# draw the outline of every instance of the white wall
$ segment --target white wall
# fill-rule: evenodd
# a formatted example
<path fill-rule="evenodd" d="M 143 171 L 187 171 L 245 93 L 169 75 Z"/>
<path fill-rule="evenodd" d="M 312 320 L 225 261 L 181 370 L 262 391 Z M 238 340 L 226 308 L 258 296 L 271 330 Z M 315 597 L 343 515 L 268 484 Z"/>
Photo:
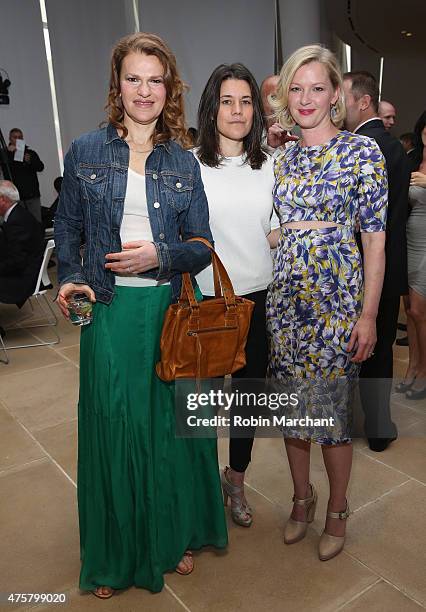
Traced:
<path fill-rule="evenodd" d="M 424 77 L 426 60 L 425 56 L 397 55 L 388 54 L 384 59 L 384 70 L 382 94 L 382 98 L 391 102 L 395 105 L 397 112 L 397 119 L 396 124 L 392 131 L 397 136 L 405 132 L 412 131 L 416 122 L 419 117 L 426 109 L 426 80 Z"/>
<path fill-rule="evenodd" d="M 161 2 L 150 2 L 139 0 L 140 30 L 153 32 L 164 38 L 176 56 L 181 76 L 190 87 L 187 97 L 187 124 L 196 126 L 196 117 L 199 100 L 203 89 L 211 73 L 216 66 L 222 63 L 243 62 L 259 82 L 274 71 L 274 0 L 217 0 L 211 3 L 194 0 L 161 0 Z"/>
<path fill-rule="evenodd" d="M 42 202 L 50 204 L 54 198 L 53 179 L 60 174 L 54 128 L 53 115 L 41 18 L 38 0 L 1 0 L 0 61 L 0 67 L 7 71 L 12 83 L 9 90 L 10 98 L 10 106 L 0 105 L 0 126 L 7 144 L 10 129 L 17 127 L 22 128 L 27 144 L 37 152 L 45 165 L 45 170 L 38 175 L 41 189 Z"/>
<path fill-rule="evenodd" d="M 129 3 L 124 0 L 46 0 L 47 17 L 50 35 L 63 148 L 64 154 L 68 149 L 72 140 L 85 132 L 96 129 L 105 118 L 104 108 L 108 90 L 110 57 L 112 47 L 119 38 L 134 31 L 134 24 L 129 8 Z"/>

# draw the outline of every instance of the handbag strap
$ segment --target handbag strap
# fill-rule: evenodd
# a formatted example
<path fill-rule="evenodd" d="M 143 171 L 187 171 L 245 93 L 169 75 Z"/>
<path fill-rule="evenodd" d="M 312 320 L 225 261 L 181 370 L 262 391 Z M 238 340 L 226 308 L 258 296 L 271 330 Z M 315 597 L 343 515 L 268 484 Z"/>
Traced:
<path fill-rule="evenodd" d="M 226 270 L 218 255 L 214 250 L 211 244 L 207 239 L 200 237 L 196 237 L 188 240 L 188 241 L 198 241 L 206 245 L 211 250 L 211 254 L 213 267 L 215 297 L 221 297 L 223 295 L 227 308 L 236 305 L 234 289 L 232 283 Z M 184 283 L 183 282 L 182 288 L 183 290 Z"/>
<path fill-rule="evenodd" d="M 238 317 L 236 303 L 236 299 L 232 283 L 224 266 L 208 240 L 200 237 L 201 238 L 192 238 L 187 241 L 198 241 L 206 245 L 211 251 L 214 278 L 215 292 L 215 297 L 219 298 L 222 297 L 222 290 L 226 306 L 225 325 L 231 327 L 237 325 L 238 321 Z M 195 332 L 199 329 L 200 323 L 200 310 L 199 305 L 195 297 L 194 289 L 192 285 L 190 273 L 186 272 L 182 274 L 182 287 L 179 302 L 189 302 L 191 312 L 188 323 L 188 328 L 190 332 Z"/>
<path fill-rule="evenodd" d="M 221 287 L 219 277 L 219 273 L 217 267 L 217 263 L 216 258 L 212 257 L 212 261 L 214 280 L 214 287 L 215 297 L 221 297 L 222 293 L 221 292 Z M 200 237 L 188 239 L 188 241 L 198 241 L 204 244 L 211 250 L 212 254 L 215 253 L 214 249 L 211 243 L 207 239 Z"/>

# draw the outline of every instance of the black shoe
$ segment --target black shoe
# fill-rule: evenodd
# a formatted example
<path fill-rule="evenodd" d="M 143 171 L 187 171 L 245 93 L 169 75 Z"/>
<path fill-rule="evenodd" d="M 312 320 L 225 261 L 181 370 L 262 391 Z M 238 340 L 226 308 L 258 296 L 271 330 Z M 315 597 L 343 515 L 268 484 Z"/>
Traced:
<path fill-rule="evenodd" d="M 415 400 L 422 399 L 426 397 L 426 387 L 425 387 L 421 389 L 415 389 L 411 387 L 411 388 L 406 391 L 405 396 L 407 399 L 411 400 Z"/>
<path fill-rule="evenodd" d="M 394 391 L 397 393 L 406 393 L 413 385 L 417 377 L 413 377 L 413 378 L 410 382 L 406 382 L 402 381 L 395 386 Z"/>
<path fill-rule="evenodd" d="M 396 339 L 396 345 L 401 346 L 409 346 L 408 337 L 409 336 L 407 336 L 400 338 Z"/>
<path fill-rule="evenodd" d="M 397 439 L 397 436 L 390 438 L 368 438 L 368 441 L 370 450 L 377 452 L 383 452 L 389 445 L 389 444 Z"/>
<path fill-rule="evenodd" d="M 404 323 L 398 323 L 397 325 L 397 329 L 401 331 L 407 331 L 407 325 Z"/>

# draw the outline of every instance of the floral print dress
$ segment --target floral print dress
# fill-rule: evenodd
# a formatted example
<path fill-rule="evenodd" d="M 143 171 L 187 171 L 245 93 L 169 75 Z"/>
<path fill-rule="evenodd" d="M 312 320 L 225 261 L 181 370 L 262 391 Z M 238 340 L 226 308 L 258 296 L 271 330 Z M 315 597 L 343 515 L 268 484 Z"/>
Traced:
<path fill-rule="evenodd" d="M 387 177 L 383 155 L 374 140 L 342 130 L 326 144 L 308 147 L 294 143 L 275 159 L 274 203 L 282 224 L 298 221 L 321 221 L 337 224 L 333 227 L 314 229 L 290 229 L 283 226 L 275 258 L 273 279 L 267 293 L 267 321 L 270 344 L 269 376 L 274 379 L 281 391 L 297 393 L 297 405 L 287 405 L 282 411 L 290 424 L 283 429 L 284 435 L 313 441 L 322 444 L 334 444 L 351 441 L 351 409 L 352 397 L 360 366 L 350 361 L 353 354 L 346 350 L 352 330 L 362 310 L 363 292 L 362 260 L 354 235 L 358 223 L 361 232 L 385 231 L 387 206 Z M 302 419 L 303 426 L 294 425 L 296 419 Z"/>

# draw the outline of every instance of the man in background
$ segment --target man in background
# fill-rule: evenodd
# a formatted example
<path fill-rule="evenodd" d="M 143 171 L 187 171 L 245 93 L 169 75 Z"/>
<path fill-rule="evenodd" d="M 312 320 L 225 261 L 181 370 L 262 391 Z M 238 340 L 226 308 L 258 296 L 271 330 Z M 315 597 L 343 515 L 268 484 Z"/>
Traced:
<path fill-rule="evenodd" d="M 378 110 L 378 114 L 383 123 L 386 130 L 391 130 L 394 125 L 395 125 L 396 121 L 396 110 L 394 106 L 389 102 L 382 100 L 379 104 Z"/>
<path fill-rule="evenodd" d="M 43 171 L 44 165 L 35 151 L 26 146 L 22 161 L 16 161 L 17 140 L 23 140 L 24 136 L 22 130 L 18 128 L 13 128 L 9 134 L 8 159 L 13 182 L 16 186 L 20 194 L 22 203 L 27 210 L 41 223 L 41 208 L 39 184 L 38 180 L 37 173 Z"/>
<path fill-rule="evenodd" d="M 344 73 L 344 93 L 346 109 L 346 128 L 354 133 L 370 137 L 376 141 L 385 158 L 389 186 L 385 252 L 386 260 L 384 282 L 376 321 L 377 333 L 377 341 L 373 356 L 364 362 L 361 367 L 360 377 L 369 381 L 361 380 L 360 391 L 363 410 L 365 414 L 365 429 L 371 450 L 381 452 L 397 437 L 396 425 L 391 421 L 390 398 L 393 374 L 393 354 L 392 347 L 396 337 L 398 316 L 400 304 L 400 296 L 408 293 L 407 251 L 406 238 L 406 223 L 408 215 L 408 191 L 410 179 L 410 169 L 408 159 L 400 142 L 385 129 L 384 124 L 378 115 L 379 88 L 376 80 L 370 73 L 363 71 Z"/>
<path fill-rule="evenodd" d="M 279 80 L 279 75 L 270 75 L 264 79 L 261 85 L 260 90 L 264 115 L 267 127 L 267 134 L 265 147 L 271 155 L 277 153 L 276 149 L 283 146 L 288 142 L 298 140 L 298 136 L 293 136 L 281 127 L 276 121 L 274 114 L 274 110 L 271 106 L 269 100 L 269 96 L 275 96 L 276 94 Z"/>
<path fill-rule="evenodd" d="M 19 203 L 20 195 L 14 184 L 9 181 L 0 180 L 0 214 L 3 218 L 2 231 L 0 243 L 0 302 L 21 306 L 34 291 L 40 269 L 44 248 L 44 238 L 41 224 Z"/>

